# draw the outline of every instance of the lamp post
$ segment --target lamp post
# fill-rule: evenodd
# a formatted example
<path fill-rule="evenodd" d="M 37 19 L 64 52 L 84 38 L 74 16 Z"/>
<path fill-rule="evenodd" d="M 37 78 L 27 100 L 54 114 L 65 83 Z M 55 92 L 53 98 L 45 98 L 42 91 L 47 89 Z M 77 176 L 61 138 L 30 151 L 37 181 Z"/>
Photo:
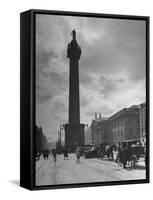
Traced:
<path fill-rule="evenodd" d="M 65 124 L 62 124 L 61 127 L 62 130 L 66 130 L 63 128 L 65 128 Z M 65 144 L 65 134 L 63 140 L 64 142 Z"/>
<path fill-rule="evenodd" d="M 91 127 L 91 131 L 92 139 L 91 137 L 92 141 L 92 147 L 93 145 L 93 123 L 92 121 Z"/>

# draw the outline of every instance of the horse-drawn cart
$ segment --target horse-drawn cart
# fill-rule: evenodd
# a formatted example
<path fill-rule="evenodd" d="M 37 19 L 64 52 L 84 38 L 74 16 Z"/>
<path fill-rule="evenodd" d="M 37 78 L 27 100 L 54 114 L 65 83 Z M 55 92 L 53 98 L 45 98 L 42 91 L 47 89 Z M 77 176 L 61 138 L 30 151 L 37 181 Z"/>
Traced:
<path fill-rule="evenodd" d="M 139 163 L 140 162 L 144 162 L 145 164 L 145 147 L 134 145 L 132 145 L 129 149 L 129 156 L 128 161 L 130 161 L 130 164 L 132 168 L 137 168 L 137 167 Z"/>

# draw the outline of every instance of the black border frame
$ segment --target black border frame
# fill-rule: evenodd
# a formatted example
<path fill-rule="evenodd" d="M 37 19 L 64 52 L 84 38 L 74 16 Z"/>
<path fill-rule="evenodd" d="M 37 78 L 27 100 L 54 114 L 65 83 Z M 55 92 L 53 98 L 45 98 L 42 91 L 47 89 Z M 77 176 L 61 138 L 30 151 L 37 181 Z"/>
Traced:
<path fill-rule="evenodd" d="M 20 186 L 24 187 L 31 190 L 54 189 L 70 188 L 91 187 L 99 186 L 120 185 L 130 184 L 149 183 L 150 179 L 150 171 L 149 167 L 150 165 L 149 161 L 150 159 L 149 150 L 150 146 L 149 125 L 150 125 L 149 120 L 149 84 L 150 84 L 149 75 L 150 74 L 149 69 L 150 49 L 149 45 L 150 41 L 150 29 L 149 31 L 150 24 L 150 20 L 149 16 L 126 15 L 110 14 L 91 13 L 79 12 L 61 11 L 45 10 L 40 10 L 34 9 L 21 13 L 20 18 L 20 32 L 20 51 L 21 81 L 21 88 L 20 86 L 21 94 L 21 105 L 20 103 L 21 111 L 21 116 L 20 151 Z M 132 180 L 119 181 L 99 182 L 88 183 L 70 184 L 51 185 L 39 186 L 35 186 L 35 163 L 34 154 L 35 140 L 34 136 L 35 126 L 35 115 L 36 111 L 35 102 L 35 61 L 36 53 L 35 55 L 36 40 L 35 36 L 36 14 L 55 15 L 67 16 L 84 17 L 107 18 L 129 20 L 142 20 L 146 21 L 146 134 L 146 155 L 147 153 L 146 162 L 146 179 Z M 27 125 L 23 122 L 28 119 L 28 128 L 24 127 Z M 27 131 L 29 131 L 28 136 L 25 136 Z M 25 58 L 25 54 L 29 54 L 28 57 Z M 22 157 L 26 158 L 27 164 Z M 25 92 L 24 89 L 28 86 L 27 90 Z M 29 62 L 25 64 L 27 58 Z M 28 68 L 26 72 L 23 68 Z M 27 39 L 26 43 L 22 40 Z M 25 48 L 27 44 L 27 51 Z M 28 97 L 25 99 L 25 95 Z M 24 177 L 23 174 L 27 174 Z M 25 112 L 27 113 L 25 116 Z"/>

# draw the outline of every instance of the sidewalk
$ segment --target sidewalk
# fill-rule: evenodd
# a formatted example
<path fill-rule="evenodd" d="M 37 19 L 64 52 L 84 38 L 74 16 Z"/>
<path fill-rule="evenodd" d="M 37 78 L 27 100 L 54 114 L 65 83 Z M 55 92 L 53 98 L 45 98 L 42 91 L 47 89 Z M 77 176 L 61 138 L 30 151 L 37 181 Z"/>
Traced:
<path fill-rule="evenodd" d="M 34 163 L 36 163 L 35 167 L 36 165 L 36 171 L 37 171 L 42 167 L 45 162 L 45 160 L 44 160 L 42 155 L 41 155 L 39 160 Z"/>

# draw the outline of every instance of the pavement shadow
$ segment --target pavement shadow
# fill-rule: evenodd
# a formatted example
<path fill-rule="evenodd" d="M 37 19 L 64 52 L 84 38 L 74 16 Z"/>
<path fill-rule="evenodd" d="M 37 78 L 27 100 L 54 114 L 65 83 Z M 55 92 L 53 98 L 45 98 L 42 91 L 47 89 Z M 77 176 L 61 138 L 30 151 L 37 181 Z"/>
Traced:
<path fill-rule="evenodd" d="M 10 180 L 9 182 L 13 184 L 13 185 L 20 186 L 20 181 L 18 180 Z"/>
<path fill-rule="evenodd" d="M 122 169 L 120 168 L 116 168 L 112 170 L 116 171 L 120 171 Z"/>
<path fill-rule="evenodd" d="M 135 168 L 138 170 L 145 170 L 147 168 L 145 166 L 139 165 Z"/>
<path fill-rule="evenodd" d="M 138 165 L 136 168 L 126 167 L 126 170 L 130 171 L 137 170 L 145 170 L 147 168 L 144 166 Z"/>

